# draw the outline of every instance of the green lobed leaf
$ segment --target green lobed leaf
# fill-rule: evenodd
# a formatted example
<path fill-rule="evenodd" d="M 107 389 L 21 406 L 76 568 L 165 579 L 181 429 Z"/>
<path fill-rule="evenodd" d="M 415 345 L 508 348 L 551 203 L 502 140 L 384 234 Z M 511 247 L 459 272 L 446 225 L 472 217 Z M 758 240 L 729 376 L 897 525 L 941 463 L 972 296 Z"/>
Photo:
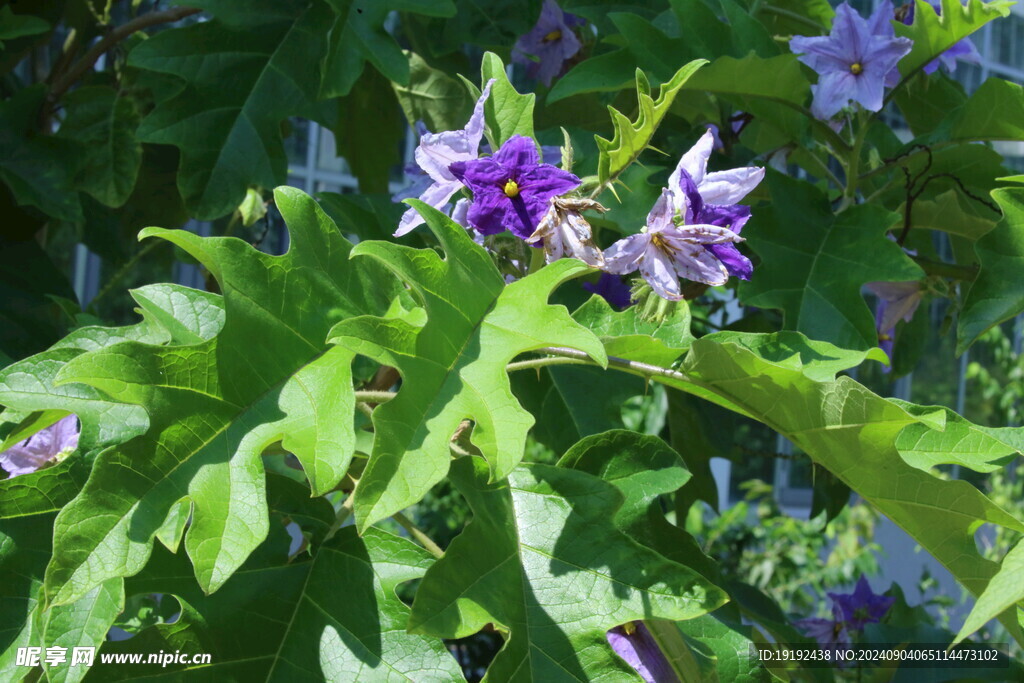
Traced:
<path fill-rule="evenodd" d="M 419 55 L 413 52 L 406 52 L 410 74 L 408 84 L 390 83 L 410 126 L 415 125 L 417 121 L 422 121 L 430 131 L 437 132 L 462 129 L 469 118 L 473 107 L 473 101 L 466 87 L 458 80 L 449 76 L 443 71 L 432 67 Z"/>
<path fill-rule="evenodd" d="M 595 134 L 595 142 L 599 150 L 598 175 L 600 182 L 604 183 L 615 177 L 634 162 L 648 146 L 656 130 L 668 111 L 677 95 L 694 73 L 708 62 L 704 60 L 694 60 L 678 70 L 672 78 L 661 86 L 657 99 L 651 98 L 651 88 L 646 76 L 638 69 L 636 73 L 636 83 L 638 106 L 637 118 L 633 121 L 609 105 L 614 133 L 611 141 Z"/>
<path fill-rule="evenodd" d="M 910 38 L 913 42 L 911 52 L 899 61 L 898 66 L 901 74 L 905 77 L 921 69 L 952 46 L 994 19 L 1008 16 L 1011 7 L 1014 3 L 1010 0 L 993 0 L 987 3 L 980 0 L 967 0 L 966 4 L 958 0 L 941 0 L 941 12 L 937 12 L 926 0 L 915 0 L 913 25 L 908 26 L 900 22 L 893 22 L 897 36 Z"/>
<path fill-rule="evenodd" d="M 757 683 L 775 680 L 782 680 L 771 675 L 756 656 L 751 656 L 752 649 L 758 637 L 754 628 L 746 625 L 726 623 L 712 615 L 705 615 L 695 619 L 676 623 L 677 627 L 689 641 L 694 641 L 706 647 L 711 653 L 717 680 L 723 683 Z"/>
<path fill-rule="evenodd" d="M 409 12 L 432 17 L 452 17 L 456 12 L 455 6 L 451 0 L 376 0 L 372 3 L 353 0 L 326 0 L 336 14 L 329 35 L 329 48 L 323 63 L 323 75 L 319 97 L 326 98 L 348 95 L 364 70 L 365 62 L 369 61 L 384 78 L 404 86 L 410 82 L 410 66 L 400 47 L 384 28 L 385 20 L 392 11 Z"/>
<path fill-rule="evenodd" d="M 966 210 L 960 198 L 961 193 L 954 189 L 950 189 L 931 200 L 921 199 L 914 201 L 912 209 L 912 228 L 934 230 L 960 236 L 972 241 L 978 240 L 994 228 L 996 222 L 986 217 Z M 905 210 L 905 205 L 896 212 L 902 214 Z M 902 219 L 898 224 L 902 230 Z"/>
<path fill-rule="evenodd" d="M 330 331 L 330 340 L 398 370 L 404 381 L 395 398 L 373 410 L 375 437 L 372 454 L 356 490 L 355 510 L 360 530 L 416 502 L 447 473 L 450 437 L 464 418 L 475 420 L 472 441 L 486 457 L 495 480 L 505 477 L 521 460 L 527 433 L 534 421 L 512 395 L 504 366 L 518 354 L 546 346 L 559 345 L 580 349 L 603 365 L 606 357 L 598 338 L 570 318 L 564 307 L 545 303 L 552 289 L 588 268 L 580 261 L 565 258 L 507 286 L 486 251 L 471 240 L 464 229 L 440 212 L 414 199 L 408 202 L 419 210 L 445 250 L 445 260 L 434 251 L 372 241 L 359 243 L 352 256 L 368 256 L 392 271 L 410 286 L 425 308 L 427 320 L 421 327 L 405 319 L 361 317 L 343 321 Z"/>
<path fill-rule="evenodd" d="M 815 462 L 828 469 L 910 535 L 952 573 L 961 584 L 976 595 L 981 593 L 997 566 L 979 554 L 973 535 L 985 522 L 995 524 L 1024 532 L 1024 523 L 996 505 L 971 484 L 959 480 L 947 481 L 909 465 L 901 456 L 895 445 L 900 432 L 921 420 L 845 376 L 832 381 L 813 381 L 802 370 L 780 365 L 728 339 L 719 341 L 714 334 L 695 341 L 683 364 L 683 371 L 695 382 L 744 407 L 752 415 L 792 441 Z M 1003 614 L 1004 623 L 1016 639 L 1021 637 L 1016 619 Z"/>
<path fill-rule="evenodd" d="M 0 480 L 0 519 L 4 519 L 57 512 L 78 494 L 87 479 L 90 469 L 89 464 L 81 457 L 71 457 L 57 465 L 40 469 L 34 472 Z"/>
<path fill-rule="evenodd" d="M 138 137 L 144 142 L 176 145 L 182 152 L 177 185 L 191 214 L 197 219 L 213 219 L 233 212 L 242 202 L 249 186 L 273 187 L 286 179 L 287 162 L 280 125 L 287 117 L 308 111 L 316 100 L 320 77 L 316 67 L 326 49 L 325 25 L 329 22 L 329 11 L 320 2 L 294 7 L 290 14 L 255 31 L 229 26 L 215 20 L 163 31 L 135 47 L 129 54 L 130 66 L 176 76 L 185 82 L 178 93 L 159 102 L 139 126 Z"/>
<path fill-rule="evenodd" d="M 612 485 L 583 472 L 542 465 L 523 465 L 512 472 L 507 482 L 490 483 L 487 464 L 468 456 L 452 463 L 451 478 L 474 511 L 473 520 L 425 575 L 414 600 L 408 630 L 450 638 L 466 637 L 491 622 L 510 632 L 503 647 L 489 666 L 485 681 L 636 680 L 638 675 L 614 655 L 604 633 L 616 625 L 640 618 L 687 619 L 701 615 L 723 603 L 726 596 L 696 572 L 668 560 L 617 530 L 611 520 L 624 498 Z"/>
<path fill-rule="evenodd" d="M 493 78 L 495 81 L 484 107 L 484 115 L 492 144 L 499 146 L 513 136 L 518 135 L 534 138 L 533 117 L 536 95 L 532 93 L 522 94 L 518 93 L 508 80 L 504 65 L 499 57 L 490 51 L 484 55 L 481 65 L 481 81 L 484 85 Z"/>
<path fill-rule="evenodd" d="M 993 77 L 986 80 L 957 111 L 949 115 L 952 120 L 949 135 L 951 139 L 978 140 L 1024 140 L 1024 89 L 1021 85 Z"/>
<path fill-rule="evenodd" d="M 219 296 L 172 284 L 144 286 L 131 292 L 142 308 L 143 322 L 121 328 L 87 327 L 76 330 L 47 350 L 0 370 L 0 404 L 26 411 L 57 409 L 78 415 L 81 425 L 79 447 L 82 452 L 124 441 L 145 431 L 148 421 L 144 409 L 112 400 L 95 388 L 84 384 L 57 382 L 57 376 L 68 363 L 81 356 L 126 341 L 155 345 L 172 342 L 183 343 L 212 338 L 222 325 L 223 311 Z"/>
<path fill-rule="evenodd" d="M 637 305 L 622 311 L 615 311 L 607 301 L 600 296 L 594 295 L 573 313 L 573 318 L 596 334 L 601 340 L 608 355 L 664 366 L 669 366 L 685 352 L 694 338 L 690 330 L 691 317 L 689 307 L 685 302 L 681 302 L 670 316 L 660 323 L 640 319 Z"/>
<path fill-rule="evenodd" d="M 953 643 L 958 643 L 971 635 L 989 621 L 996 618 L 1007 610 L 1012 609 L 1024 620 L 1024 615 L 1019 607 L 1024 601 L 1024 541 L 1018 541 L 1014 547 L 1009 550 L 1002 560 L 998 572 L 992 577 L 964 622 Z"/>
<path fill-rule="evenodd" d="M 120 207 L 128 200 L 135 186 L 143 156 L 142 144 L 136 139 L 136 131 L 141 120 L 141 115 L 133 99 L 121 95 L 110 86 L 88 86 L 75 89 L 62 100 L 67 114 L 61 125 L 58 135 L 77 144 L 81 148 L 82 161 L 75 178 L 75 185 L 108 207 Z"/>
<path fill-rule="evenodd" d="M 974 246 L 980 265 L 978 274 L 964 296 L 957 327 L 957 354 L 964 353 L 986 330 L 1024 311 L 1024 284 L 1019 277 L 1024 260 L 1024 188 L 994 190 L 991 195 L 1003 212 L 1003 217 L 992 230 L 979 239 Z"/>
<path fill-rule="evenodd" d="M 46 652 L 46 648 L 56 647 L 63 648 L 69 654 L 66 662 L 51 666 L 43 665 L 47 678 L 51 683 L 76 683 L 84 678 L 91 668 L 84 665 L 70 666 L 71 656 L 75 647 L 93 647 L 99 649 L 103 644 L 111 627 L 124 607 L 123 579 L 115 578 L 107 581 L 91 590 L 75 603 L 53 607 L 43 613 L 39 646 Z"/>
<path fill-rule="evenodd" d="M 15 665 L 17 648 L 31 646 L 39 637 L 39 630 L 33 617 L 40 602 L 44 570 L 50 557 L 54 514 L 42 514 L 13 519 L 0 520 L 0 571 L 5 578 L 0 584 L 0 670 L 9 672 L 18 670 Z M 25 675 L 29 674 L 29 669 L 22 669 Z"/>
<path fill-rule="evenodd" d="M 757 211 L 744 233 L 749 245 L 762 258 L 754 277 L 740 286 L 740 297 L 749 305 L 783 310 L 785 327 L 845 348 L 865 350 L 877 345 L 874 316 L 859 292 L 865 283 L 875 281 L 906 281 L 920 279 L 924 272 L 884 235 L 895 219 L 890 213 L 875 205 L 857 205 L 835 216 L 825 195 L 809 183 L 771 172 L 767 176 L 773 204 Z"/>
<path fill-rule="evenodd" d="M 140 651 L 134 640 L 153 643 L 147 651 L 161 649 L 211 653 L 213 664 L 201 667 L 168 666 L 167 673 L 192 680 L 343 681 L 463 680 L 458 666 L 440 640 L 406 633 L 409 609 L 394 593 L 399 584 L 421 577 L 434 560 L 427 552 L 407 540 L 372 527 L 361 538 L 351 526 L 342 529 L 308 561 L 292 561 L 278 553 L 255 557 L 215 595 L 205 597 L 196 587 L 186 562 L 159 549 L 145 570 L 126 584 L 130 592 L 169 592 L 187 605 L 191 620 L 185 633 L 168 624 L 145 630 L 119 649 L 123 651 Z M 136 680 L 147 676 L 137 665 L 109 673 L 104 680 Z M 187 640 L 203 646 L 169 648 L 158 643 Z"/>
<path fill-rule="evenodd" d="M 586 60 L 575 66 L 564 76 L 557 80 L 544 101 L 549 105 L 560 100 L 579 94 L 601 92 L 616 92 L 629 86 L 635 77 L 635 68 L 628 49 L 618 49 Z"/>
<path fill-rule="evenodd" d="M 69 602 L 108 578 L 139 572 L 151 553 L 152 539 L 184 495 L 191 499 L 193 515 L 184 543 L 201 586 L 209 593 L 223 584 L 267 534 L 268 522 L 261 451 L 276 442 L 298 458 L 316 496 L 330 490 L 345 473 L 354 447 L 353 423 L 343 418 L 354 410 L 350 367 L 354 352 L 342 347 L 328 347 L 324 341 L 331 324 L 350 315 L 385 312 L 399 285 L 372 262 L 348 263 L 351 246 L 311 198 L 292 188 L 279 188 L 274 201 L 289 226 L 292 248 L 283 256 L 268 256 L 235 238 L 203 238 L 182 230 L 148 229 L 143 236 L 159 235 L 184 249 L 208 268 L 224 293 L 226 321 L 218 337 L 190 346 L 165 347 L 126 342 L 76 358 L 62 369 L 59 380 L 89 384 L 117 401 L 143 406 L 149 414 L 150 431 L 99 456 L 82 493 L 61 512 L 56 526 L 54 559 L 47 573 L 47 592 L 55 604 Z"/>

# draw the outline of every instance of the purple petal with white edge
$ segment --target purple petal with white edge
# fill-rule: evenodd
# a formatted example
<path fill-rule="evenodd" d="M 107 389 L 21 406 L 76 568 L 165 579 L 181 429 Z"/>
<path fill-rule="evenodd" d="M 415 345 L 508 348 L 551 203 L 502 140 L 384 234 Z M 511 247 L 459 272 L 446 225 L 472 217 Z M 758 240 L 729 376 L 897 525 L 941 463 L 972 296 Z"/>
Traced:
<path fill-rule="evenodd" d="M 674 229 L 673 219 L 675 215 L 675 207 L 672 193 L 667 189 L 663 189 L 661 194 L 649 213 L 647 218 L 646 225 L 649 233 L 656 233 L 668 230 Z"/>
<path fill-rule="evenodd" d="M 821 76 L 817 85 L 812 86 L 813 98 L 811 108 L 812 114 L 822 120 L 829 120 L 846 106 L 855 87 L 856 76 L 848 71 L 833 71 Z"/>
<path fill-rule="evenodd" d="M 728 243 L 720 244 L 707 245 L 706 247 L 726 268 L 730 276 L 745 280 L 749 280 L 753 271 L 753 265 L 751 261 L 740 252 L 734 244 Z"/>
<path fill-rule="evenodd" d="M 506 141 L 492 157 L 493 161 L 508 169 L 526 166 L 535 166 L 539 163 L 536 145 L 533 139 L 519 135 L 514 135 Z"/>
<path fill-rule="evenodd" d="M 766 171 L 759 167 L 742 167 L 708 174 L 699 188 L 703 200 L 709 204 L 725 205 L 736 204 L 756 188 L 763 179 Z"/>
<path fill-rule="evenodd" d="M 620 240 L 616 242 L 604 251 L 605 265 L 603 270 L 615 274 L 627 274 L 637 270 L 639 261 L 644 254 L 651 240 L 651 233 L 639 233 Z"/>
<path fill-rule="evenodd" d="M 490 79 L 484 88 L 474 107 L 474 111 L 464 129 L 456 131 L 447 131 L 422 135 L 414 154 L 418 165 L 436 182 L 442 182 L 455 180 L 449 168 L 453 162 L 465 161 L 477 158 L 479 145 L 484 129 L 484 105 L 495 79 Z"/>
<path fill-rule="evenodd" d="M 652 243 L 650 243 L 639 262 L 639 269 L 642 276 L 650 285 L 656 294 L 662 298 L 675 301 L 682 299 L 676 268 L 668 255 Z"/>
<path fill-rule="evenodd" d="M 464 198 L 460 198 L 455 204 L 452 210 L 451 217 L 453 221 L 464 227 L 469 228 L 470 226 L 468 219 L 468 212 L 470 205 L 470 201 Z"/>
<path fill-rule="evenodd" d="M 456 180 L 443 183 L 432 183 L 418 198 L 425 203 L 439 210 L 443 209 L 448 203 L 451 198 L 460 188 L 462 184 Z M 410 207 L 402 216 L 398 228 L 392 235 L 398 237 L 405 235 L 424 221 L 417 210 Z"/>
<path fill-rule="evenodd" d="M 473 114 L 471 116 L 464 129 L 471 150 L 476 156 L 483 135 L 485 126 L 484 113 L 485 103 L 496 80 L 492 78 L 485 84 L 480 96 L 474 106 Z"/>
<path fill-rule="evenodd" d="M 704 246 L 696 244 L 687 244 L 684 249 L 680 249 L 672 254 L 672 262 L 678 275 L 685 279 L 714 286 L 725 284 L 728 280 L 729 274 L 724 265 Z"/>
<path fill-rule="evenodd" d="M 682 171 L 686 171 L 690 176 L 695 184 L 699 186 L 704 178 L 708 161 L 714 149 L 714 135 L 709 128 L 694 145 L 691 149 L 682 156 L 677 166 L 669 178 L 668 185 L 675 193 L 675 188 L 680 188 Z M 679 206 L 682 206 L 681 200 Z"/>
<path fill-rule="evenodd" d="M 36 471 L 50 461 L 77 448 L 79 438 L 80 428 L 77 416 L 72 414 L 65 417 L 0 454 L 0 467 L 9 473 L 10 477 L 18 476 Z"/>

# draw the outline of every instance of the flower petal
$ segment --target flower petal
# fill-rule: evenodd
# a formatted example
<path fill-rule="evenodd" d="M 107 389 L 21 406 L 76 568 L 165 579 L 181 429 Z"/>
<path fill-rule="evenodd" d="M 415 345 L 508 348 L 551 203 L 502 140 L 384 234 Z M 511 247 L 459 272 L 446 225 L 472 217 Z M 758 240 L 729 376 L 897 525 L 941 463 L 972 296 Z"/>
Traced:
<path fill-rule="evenodd" d="M 714 148 L 714 135 L 709 128 L 691 149 L 683 155 L 669 179 L 668 186 L 674 190 L 680 186 L 681 171 L 685 170 L 690 176 L 695 184 L 699 186 L 704 178 L 708 161 Z"/>
<path fill-rule="evenodd" d="M 525 170 L 520 174 L 518 180 L 520 191 L 525 194 L 544 196 L 547 201 L 552 197 L 570 192 L 580 186 L 581 181 L 576 175 L 548 164 L 541 164 Z"/>
<path fill-rule="evenodd" d="M 667 230 L 674 229 L 675 206 L 672 192 L 667 189 L 663 189 L 661 194 L 655 203 L 648 215 L 646 224 L 649 233 L 655 233 Z"/>
<path fill-rule="evenodd" d="M 637 263 L 644 254 L 651 240 L 651 235 L 647 233 L 639 233 L 617 241 L 604 252 L 605 263 L 604 270 L 614 274 L 626 274 L 637 270 Z"/>
<path fill-rule="evenodd" d="M 506 141 L 492 157 L 493 161 L 508 169 L 526 166 L 536 166 L 539 162 L 536 144 L 533 139 L 518 135 L 514 135 Z"/>
<path fill-rule="evenodd" d="M 496 234 L 505 231 L 508 220 L 507 215 L 511 208 L 511 201 L 499 190 L 495 189 L 494 191 L 487 191 L 475 192 L 473 201 L 467 213 L 467 218 L 471 226 L 482 234 L 487 235 Z"/>
<path fill-rule="evenodd" d="M 650 285 L 656 294 L 662 298 L 675 301 L 682 298 L 677 272 L 672 260 L 666 253 L 650 243 L 639 262 L 639 269 L 642 276 Z"/>
<path fill-rule="evenodd" d="M 820 77 L 818 84 L 812 87 L 813 98 L 811 108 L 813 115 L 822 120 L 830 119 L 847 105 L 856 86 L 854 82 L 856 78 L 849 70 L 830 72 Z"/>
<path fill-rule="evenodd" d="M 704 202 L 709 204 L 726 205 L 736 204 L 757 187 L 764 177 L 765 173 L 764 168 L 756 167 L 742 167 L 708 174 L 700 185 L 699 190 Z"/>
<path fill-rule="evenodd" d="M 724 265 L 709 251 L 701 245 L 691 244 L 682 249 L 674 251 L 672 255 L 672 264 L 679 276 L 685 279 L 714 286 L 725 284 L 728 280 L 729 274 Z"/>
<path fill-rule="evenodd" d="M 730 276 L 745 280 L 749 280 L 753 270 L 753 265 L 751 261 L 740 252 L 734 244 L 730 243 L 707 245 L 706 248 L 725 266 Z"/>
<path fill-rule="evenodd" d="M 419 199 L 425 203 L 439 210 L 443 209 L 448 203 L 452 196 L 458 191 L 462 184 L 456 180 L 442 183 L 435 182 L 431 185 L 420 195 Z M 396 237 L 403 236 L 424 222 L 418 211 L 410 206 L 402 216 L 397 230 L 392 234 Z"/>

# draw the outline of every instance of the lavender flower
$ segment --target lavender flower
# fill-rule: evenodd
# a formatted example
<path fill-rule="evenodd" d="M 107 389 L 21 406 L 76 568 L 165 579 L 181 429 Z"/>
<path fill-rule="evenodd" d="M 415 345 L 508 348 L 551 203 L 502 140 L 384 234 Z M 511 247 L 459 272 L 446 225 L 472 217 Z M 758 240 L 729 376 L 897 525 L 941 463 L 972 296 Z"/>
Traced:
<path fill-rule="evenodd" d="M 796 621 L 794 625 L 803 632 L 805 636 L 812 638 L 824 649 L 834 653 L 838 651 L 848 649 L 852 643 L 849 631 L 838 608 L 833 604 L 833 619 L 815 618 L 809 618 Z"/>
<path fill-rule="evenodd" d="M 622 626 L 615 627 L 606 633 L 606 637 L 613 650 L 648 683 L 673 683 L 679 681 L 669 662 L 646 627 L 642 622 L 631 622 Z"/>
<path fill-rule="evenodd" d="M 555 197 L 551 201 L 550 207 L 541 220 L 536 230 L 525 241 L 529 244 L 543 243 L 547 264 L 566 256 L 576 258 L 593 267 L 604 267 L 604 258 L 600 249 L 593 243 L 591 227 L 579 212 L 587 210 L 608 211 L 605 207 L 592 199 L 566 198 Z"/>
<path fill-rule="evenodd" d="M 727 268 L 705 245 L 739 242 L 743 239 L 727 228 L 708 224 L 684 224 L 677 227 L 674 220 L 676 214 L 671 191 L 665 188 L 648 216 L 643 232 L 618 241 L 605 252 L 605 270 L 612 273 L 625 274 L 638 269 L 657 295 L 669 300 L 682 300 L 678 277 L 713 285 L 725 284 L 729 276 Z"/>
<path fill-rule="evenodd" d="M 550 199 L 578 188 L 580 181 L 575 175 L 551 165 L 540 163 L 536 146 L 532 139 L 517 135 L 510 138 L 492 157 L 454 162 L 449 168 L 453 176 L 472 190 L 474 199 L 466 215 L 470 225 L 484 235 L 495 234 L 507 229 L 525 240 L 534 233 L 550 206 Z"/>
<path fill-rule="evenodd" d="M 681 159 L 669 179 L 668 189 L 672 193 L 674 208 L 683 214 L 685 222 L 689 224 L 708 224 L 727 228 L 738 235 L 750 216 L 750 208 L 736 203 L 752 191 L 763 179 L 766 170 L 756 167 L 746 167 L 708 173 L 707 164 L 714 148 L 714 133 L 709 129 Z M 726 266 L 728 274 L 748 281 L 753 269 L 751 262 L 739 252 L 733 243 L 708 244 L 707 249 Z"/>
<path fill-rule="evenodd" d="M 437 209 L 442 209 L 463 185 L 450 171 L 450 166 L 455 162 L 475 160 L 484 129 L 484 103 L 489 95 L 494 78 L 485 85 L 464 130 L 422 134 L 415 155 L 418 166 L 434 181 L 418 196 L 421 200 Z M 394 236 L 403 236 L 424 221 L 415 209 L 410 208 L 404 213 Z"/>
<path fill-rule="evenodd" d="M 955 71 L 959 59 L 973 63 L 979 63 L 980 55 L 968 36 L 953 45 L 922 68 L 927 75 L 933 73 L 939 68 L 940 64 L 950 72 Z M 902 23 L 909 26 L 913 23 L 915 14 L 915 1 L 901 7 Z M 926 0 L 935 10 L 937 15 L 941 16 L 941 0 Z"/>
<path fill-rule="evenodd" d="M 78 444 L 80 429 L 76 415 L 69 415 L 25 440 L 16 444 L 0 454 L 0 466 L 12 477 L 33 472 L 53 460 L 59 461 L 75 450 Z"/>
<path fill-rule="evenodd" d="M 813 98 L 811 110 L 818 119 L 829 120 L 853 99 L 871 112 L 882 109 L 885 80 L 901 58 L 910 52 L 913 42 L 906 38 L 891 37 L 874 33 L 873 29 L 885 32 L 876 15 L 871 25 L 845 2 L 837 6 L 834 23 L 829 36 L 814 37 L 794 36 L 790 42 L 790 49 L 798 55 L 798 59 L 819 74 L 819 82 L 812 88 Z"/>
<path fill-rule="evenodd" d="M 866 284 L 865 288 L 877 296 L 879 300 L 876 307 L 876 329 L 878 333 L 879 345 L 892 360 L 896 325 L 901 318 L 909 323 L 922 300 L 924 292 L 919 281 L 909 282 L 874 282 Z M 889 372 L 892 368 L 886 367 L 883 372 Z"/>
<path fill-rule="evenodd" d="M 849 629 L 861 631 L 868 623 L 878 623 L 885 615 L 895 602 L 895 598 L 874 594 L 865 576 L 862 574 L 852 594 L 842 594 L 828 593 L 834 604 L 834 612 L 839 616 Z"/>
<path fill-rule="evenodd" d="M 619 276 L 604 272 L 596 283 L 583 282 L 582 286 L 585 290 L 602 297 L 612 306 L 620 310 L 627 308 L 631 305 L 631 291 L 629 285 L 623 282 Z"/>
<path fill-rule="evenodd" d="M 528 77 L 541 81 L 546 87 L 550 86 L 552 80 L 562 71 L 564 64 L 580 51 L 581 44 L 573 29 L 586 22 L 581 18 L 564 12 L 554 0 L 545 0 L 538 21 L 530 31 L 518 39 L 512 51 L 512 61 L 526 65 Z"/>

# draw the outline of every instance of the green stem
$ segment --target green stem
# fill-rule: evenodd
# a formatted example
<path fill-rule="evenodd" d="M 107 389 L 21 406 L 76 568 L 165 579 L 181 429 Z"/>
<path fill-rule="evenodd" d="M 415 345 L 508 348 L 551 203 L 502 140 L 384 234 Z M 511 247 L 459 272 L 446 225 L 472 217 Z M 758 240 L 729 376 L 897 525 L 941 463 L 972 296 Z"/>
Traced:
<path fill-rule="evenodd" d="M 424 532 L 420 529 L 407 517 L 403 513 L 399 512 L 391 516 L 397 522 L 417 541 L 429 552 L 437 558 L 444 557 L 444 551 Z"/>
<path fill-rule="evenodd" d="M 837 212 L 841 212 L 854 203 L 859 182 L 859 170 L 863 147 L 869 127 L 869 121 L 861 112 L 858 116 L 858 127 L 846 166 L 846 183 L 843 194 L 843 199 Z"/>
<path fill-rule="evenodd" d="M 393 392 L 385 391 L 355 391 L 355 399 L 361 402 L 381 404 L 391 400 L 397 395 Z"/>
<path fill-rule="evenodd" d="M 354 491 L 347 496 L 339 509 L 333 522 L 327 532 L 324 538 L 325 543 L 330 540 L 352 513 L 354 505 Z M 353 480 L 356 484 L 357 482 L 353 477 Z"/>
<path fill-rule="evenodd" d="M 531 274 L 541 269 L 545 264 L 545 253 L 543 248 L 538 248 L 530 247 L 530 261 L 528 269 L 528 274 Z"/>

